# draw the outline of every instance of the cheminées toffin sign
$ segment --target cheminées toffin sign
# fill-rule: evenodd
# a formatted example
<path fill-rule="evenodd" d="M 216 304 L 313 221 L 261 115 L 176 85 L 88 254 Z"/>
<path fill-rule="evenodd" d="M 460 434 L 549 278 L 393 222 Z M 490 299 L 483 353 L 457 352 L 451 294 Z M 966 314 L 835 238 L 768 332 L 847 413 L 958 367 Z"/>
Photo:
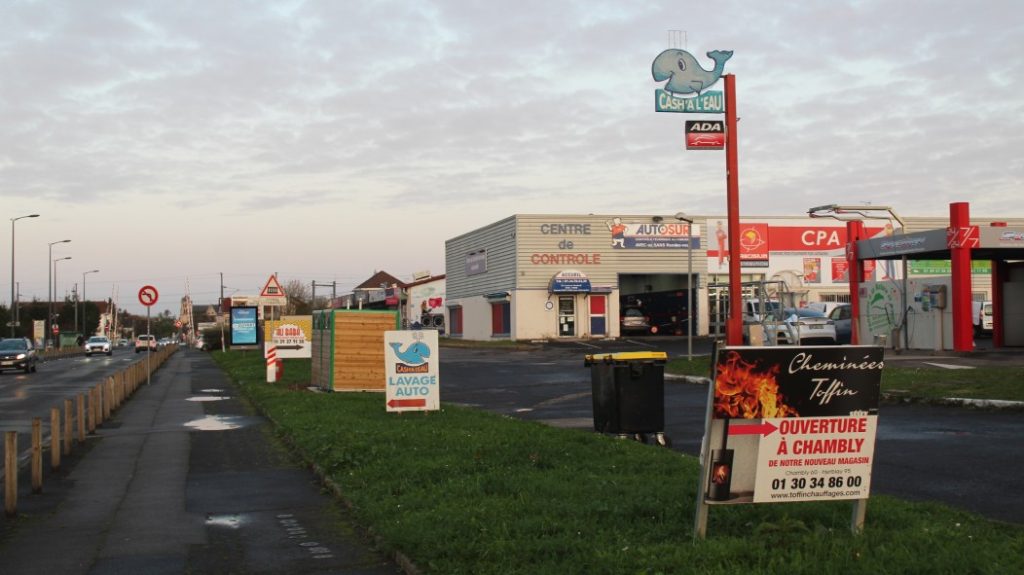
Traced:
<path fill-rule="evenodd" d="M 265 320 L 264 325 L 264 341 L 266 345 L 276 346 L 278 358 L 311 358 L 312 326 L 312 315 L 309 316 L 283 316 L 278 320 Z"/>
<path fill-rule="evenodd" d="M 386 387 L 386 410 L 390 412 L 413 411 L 435 411 L 439 409 L 439 386 L 440 388 L 438 334 L 437 330 L 406 330 L 402 331 L 385 331 L 384 344 Z"/>
<path fill-rule="evenodd" d="M 871 346 L 783 347 L 724 347 L 717 350 L 713 385 L 710 390 L 702 461 L 701 498 L 703 503 L 773 503 L 820 500 L 861 500 L 869 498 L 879 402 L 881 374 L 884 364 L 882 347 Z"/>

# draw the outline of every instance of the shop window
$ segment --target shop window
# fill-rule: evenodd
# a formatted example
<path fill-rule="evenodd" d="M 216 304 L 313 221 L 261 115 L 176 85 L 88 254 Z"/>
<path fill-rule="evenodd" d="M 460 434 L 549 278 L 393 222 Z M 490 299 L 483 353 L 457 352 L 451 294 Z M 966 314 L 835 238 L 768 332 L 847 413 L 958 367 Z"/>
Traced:
<path fill-rule="evenodd" d="M 463 310 L 461 306 L 457 307 L 453 307 L 449 308 L 449 319 L 450 323 L 449 328 L 450 329 L 449 334 L 452 336 L 461 336 L 463 333 Z"/>
<path fill-rule="evenodd" d="M 491 304 L 492 336 L 506 336 L 510 335 L 510 302 L 497 302 Z"/>

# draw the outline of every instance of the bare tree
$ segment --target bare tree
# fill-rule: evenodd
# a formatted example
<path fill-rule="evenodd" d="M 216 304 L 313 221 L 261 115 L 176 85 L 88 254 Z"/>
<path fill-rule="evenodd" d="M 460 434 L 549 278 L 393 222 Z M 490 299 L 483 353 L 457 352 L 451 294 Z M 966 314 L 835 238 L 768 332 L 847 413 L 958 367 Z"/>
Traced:
<path fill-rule="evenodd" d="M 296 279 L 284 281 L 283 288 L 288 298 L 288 304 L 285 310 L 285 315 L 305 315 L 310 314 L 312 309 L 310 300 L 311 294 L 311 285 Z"/>

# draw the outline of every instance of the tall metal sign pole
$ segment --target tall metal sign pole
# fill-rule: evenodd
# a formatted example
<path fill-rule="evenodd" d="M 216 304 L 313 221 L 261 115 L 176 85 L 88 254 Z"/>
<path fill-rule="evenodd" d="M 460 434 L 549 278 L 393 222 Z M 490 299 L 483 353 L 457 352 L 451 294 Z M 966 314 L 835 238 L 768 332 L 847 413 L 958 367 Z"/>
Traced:
<path fill-rule="evenodd" d="M 727 204 L 729 267 L 729 316 L 726 323 L 726 337 L 727 345 L 742 345 L 742 299 L 739 252 L 740 244 L 737 119 L 734 74 L 723 75 L 724 65 L 733 55 L 733 51 L 721 50 L 710 51 L 706 54 L 715 64 L 711 70 L 703 68 L 691 54 L 683 50 L 672 48 L 664 51 L 656 57 L 652 65 L 652 76 L 657 82 L 666 81 L 664 88 L 655 90 L 655 112 L 666 112 L 710 114 L 726 114 L 725 135 L 727 181 Z M 721 78 L 725 79 L 725 93 L 707 90 Z M 688 141 L 688 148 L 720 149 L 713 145 L 690 146 Z"/>
<path fill-rule="evenodd" d="M 730 309 L 727 324 L 727 344 L 733 346 L 742 345 L 742 300 L 741 281 L 739 199 L 738 168 L 738 140 L 735 83 L 735 76 L 731 74 L 725 75 L 726 139 L 727 199 L 727 209 L 729 257 L 729 293 Z"/>
<path fill-rule="evenodd" d="M 150 345 L 152 341 L 151 328 L 151 306 L 158 302 L 158 290 L 153 286 L 147 285 L 139 289 L 138 298 L 141 304 L 145 306 L 147 311 L 147 326 L 146 324 L 147 344 L 146 368 L 147 374 L 147 385 L 150 385 L 151 369 L 150 358 L 152 351 Z"/>

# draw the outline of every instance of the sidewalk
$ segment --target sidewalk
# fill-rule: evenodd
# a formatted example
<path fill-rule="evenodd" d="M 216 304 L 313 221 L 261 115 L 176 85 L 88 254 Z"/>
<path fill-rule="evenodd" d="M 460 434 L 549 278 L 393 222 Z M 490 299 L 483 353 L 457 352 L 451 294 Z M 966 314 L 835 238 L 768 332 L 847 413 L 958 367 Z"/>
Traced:
<path fill-rule="evenodd" d="M 186 573 L 332 573 L 376 575 L 402 573 L 394 563 L 375 553 L 345 520 L 346 509 L 323 492 L 314 474 L 295 461 L 271 437 L 270 424 L 238 399 L 230 383 L 205 352 L 177 352 L 154 376 L 151 385 L 142 387 L 89 441 L 89 448 L 69 473 L 49 478 L 42 495 L 30 495 L 27 474 L 19 483 L 19 521 L 3 521 L 5 539 L 0 544 L 0 570 L 6 575 L 44 573 L 59 574 Z"/>

